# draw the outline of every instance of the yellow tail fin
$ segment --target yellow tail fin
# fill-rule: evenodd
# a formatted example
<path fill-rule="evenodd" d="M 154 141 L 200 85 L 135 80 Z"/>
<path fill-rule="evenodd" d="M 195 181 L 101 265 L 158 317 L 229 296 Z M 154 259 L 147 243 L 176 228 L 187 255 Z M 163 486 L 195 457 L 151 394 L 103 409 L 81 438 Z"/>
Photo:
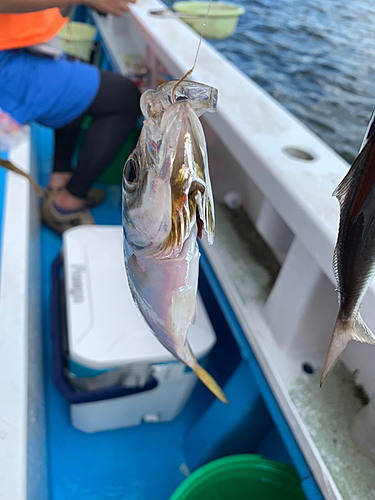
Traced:
<path fill-rule="evenodd" d="M 222 390 L 210 374 L 195 361 L 195 364 L 189 365 L 198 377 L 214 395 L 224 403 L 228 404 L 228 401 L 223 391 Z"/>

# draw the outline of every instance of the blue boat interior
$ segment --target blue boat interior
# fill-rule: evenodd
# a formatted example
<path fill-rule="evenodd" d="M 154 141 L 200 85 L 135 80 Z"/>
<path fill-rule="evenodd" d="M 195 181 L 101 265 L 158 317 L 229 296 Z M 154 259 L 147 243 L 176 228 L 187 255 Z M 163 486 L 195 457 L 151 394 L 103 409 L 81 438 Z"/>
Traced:
<path fill-rule="evenodd" d="M 301 485 L 307 498 L 322 498 L 306 462 L 285 420 L 202 248 L 199 288 L 217 337 L 217 342 L 209 359 L 208 369 L 224 389 L 229 401 L 228 406 L 221 403 L 199 382 L 180 415 L 170 422 L 158 423 L 144 423 L 135 427 L 88 434 L 75 429 L 70 422 L 69 403 L 54 384 L 52 376 L 51 333 L 51 291 L 52 267 L 61 250 L 62 238 L 44 225 L 41 232 L 42 290 L 42 307 L 45 391 L 46 404 L 49 488 L 50 498 L 54 500 L 124 499 L 131 500 L 166 500 L 189 473 L 213 459 L 236 453 L 254 453 L 273 460 L 281 461 L 294 465 L 301 479 Z M 39 181 L 45 187 L 52 167 L 53 147 L 53 134 L 50 129 L 34 124 L 31 128 L 32 154 L 39 167 Z M 106 202 L 92 210 L 97 224 L 121 225 L 121 196 L 120 185 L 100 185 L 106 192 Z"/>

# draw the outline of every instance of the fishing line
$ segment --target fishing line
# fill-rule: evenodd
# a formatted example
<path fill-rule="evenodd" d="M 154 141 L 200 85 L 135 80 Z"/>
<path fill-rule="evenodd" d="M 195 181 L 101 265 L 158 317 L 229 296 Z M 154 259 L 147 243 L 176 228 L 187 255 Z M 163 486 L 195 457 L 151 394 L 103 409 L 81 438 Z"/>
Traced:
<path fill-rule="evenodd" d="M 209 0 L 209 2 L 205 18 L 203 24 L 197 49 L 195 57 L 192 68 L 176 83 L 172 90 L 172 95 L 171 93 L 172 101 L 174 104 L 175 102 L 175 91 L 179 84 L 184 80 L 194 71 L 196 64 L 201 45 L 205 28 L 211 5 L 212 1 L 213 0 Z"/>

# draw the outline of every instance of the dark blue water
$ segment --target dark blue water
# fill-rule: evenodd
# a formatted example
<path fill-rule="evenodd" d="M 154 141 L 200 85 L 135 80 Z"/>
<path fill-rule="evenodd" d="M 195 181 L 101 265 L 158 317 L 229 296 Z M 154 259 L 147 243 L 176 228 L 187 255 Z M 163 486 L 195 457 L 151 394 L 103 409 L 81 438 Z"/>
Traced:
<path fill-rule="evenodd" d="M 210 40 L 212 45 L 281 103 L 347 160 L 351 162 L 357 153 L 375 102 L 375 2 L 371 0 L 238 0 L 234 2 L 245 7 L 246 12 L 240 19 L 237 29 L 231 37 L 221 41 Z M 174 2 L 167 0 L 169 6 Z"/>

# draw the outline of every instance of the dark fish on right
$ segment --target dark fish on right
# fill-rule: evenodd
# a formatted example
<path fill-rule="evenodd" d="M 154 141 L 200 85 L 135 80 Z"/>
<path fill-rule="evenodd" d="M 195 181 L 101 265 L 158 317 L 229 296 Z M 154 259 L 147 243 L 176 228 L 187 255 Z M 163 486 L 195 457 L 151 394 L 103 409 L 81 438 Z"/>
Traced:
<path fill-rule="evenodd" d="M 375 336 L 362 319 L 359 310 L 365 294 L 375 274 L 375 110 L 371 118 L 359 153 L 347 174 L 332 194 L 338 198 L 340 206 L 340 220 L 338 236 L 334 254 L 333 267 L 335 273 L 339 295 L 339 303 L 340 307 L 332 336 L 331 342 L 320 380 L 321 386 L 350 340 L 354 340 L 369 344 L 375 344 Z"/>

